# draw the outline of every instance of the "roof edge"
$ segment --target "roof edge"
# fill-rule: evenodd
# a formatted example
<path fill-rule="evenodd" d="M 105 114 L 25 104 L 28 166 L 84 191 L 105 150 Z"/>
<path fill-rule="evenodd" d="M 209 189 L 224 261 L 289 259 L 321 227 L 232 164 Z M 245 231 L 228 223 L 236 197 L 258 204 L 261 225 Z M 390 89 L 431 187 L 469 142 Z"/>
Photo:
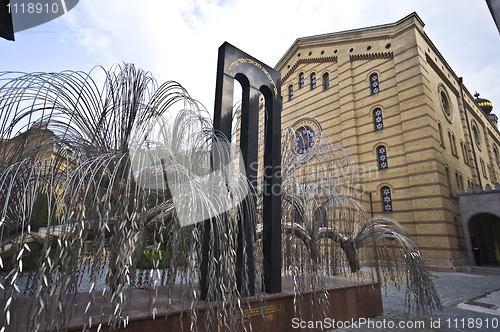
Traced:
<path fill-rule="evenodd" d="M 390 23 L 372 26 L 336 32 L 302 37 L 297 38 L 294 42 L 284 54 L 274 67 L 275 69 L 279 70 L 278 67 L 286 58 L 290 53 L 300 42 L 304 41 L 343 35 L 365 31 L 375 30 L 383 28 L 393 28 L 397 26 L 410 19 L 414 18 L 424 27 L 425 25 L 421 18 L 420 18 L 416 12 L 412 12 L 412 13 L 397 21 L 393 23 Z"/>

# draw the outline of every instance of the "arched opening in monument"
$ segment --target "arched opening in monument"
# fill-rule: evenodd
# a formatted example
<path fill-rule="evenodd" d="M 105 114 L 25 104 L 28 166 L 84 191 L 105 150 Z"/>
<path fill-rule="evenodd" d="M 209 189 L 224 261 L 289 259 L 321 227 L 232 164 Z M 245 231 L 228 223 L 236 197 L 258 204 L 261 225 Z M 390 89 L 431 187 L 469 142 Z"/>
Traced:
<path fill-rule="evenodd" d="M 247 78 L 242 75 L 238 75 L 234 80 L 233 95 L 233 103 L 231 142 L 235 153 L 240 153 L 241 135 L 241 125 L 242 119 L 241 119 L 243 103 L 246 97 L 240 80 L 245 84 L 249 84 Z M 263 166 L 264 144 L 265 122 L 267 117 L 265 103 L 266 103 L 266 99 L 263 93 L 259 90 L 258 97 L 258 130 L 257 141 L 258 149 L 257 162 L 253 165 L 247 166 L 257 171 L 257 178 L 253 185 L 255 186 L 262 185 L 263 181 Z M 241 163 L 240 167 L 244 165 Z"/>
<path fill-rule="evenodd" d="M 231 141 L 235 149 L 235 151 L 239 151 L 240 147 L 240 137 L 239 132 L 241 128 L 241 117 L 242 97 L 243 91 L 242 87 L 240 83 L 237 79 L 234 79 L 233 96 L 232 103 L 233 107 Z"/>
<path fill-rule="evenodd" d="M 471 238 L 471 242 L 473 254 L 476 265 L 500 265 L 500 219 L 498 216 L 488 213 L 480 213 L 471 217 L 469 220 L 468 226 Z"/>
<path fill-rule="evenodd" d="M 231 141 L 235 148 L 235 151 L 239 151 L 240 145 L 241 116 L 242 105 L 242 101 L 244 98 L 242 85 L 236 77 L 234 80 L 233 95 L 233 115 L 232 126 Z M 262 164 L 263 150 L 264 137 L 266 112 L 265 109 L 265 98 L 261 91 L 259 92 L 258 97 L 259 108 L 258 135 L 259 157 L 258 164 Z M 240 79 L 245 80 L 247 79 L 240 76 L 237 77 Z"/>

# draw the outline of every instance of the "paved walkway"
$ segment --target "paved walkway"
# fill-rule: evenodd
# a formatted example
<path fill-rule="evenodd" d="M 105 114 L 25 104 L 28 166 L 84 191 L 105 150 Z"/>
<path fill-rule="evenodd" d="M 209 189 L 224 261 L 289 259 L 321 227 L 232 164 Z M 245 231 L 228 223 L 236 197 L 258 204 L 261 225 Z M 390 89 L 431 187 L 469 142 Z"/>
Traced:
<path fill-rule="evenodd" d="M 367 332 L 372 331 L 500 331 L 500 268 L 497 274 L 430 272 L 437 277 L 433 281 L 443 304 L 443 310 L 438 310 L 427 314 L 405 313 L 405 296 L 404 287 L 399 291 L 392 285 L 382 290 L 383 294 L 384 313 L 377 317 L 367 320 L 357 322 L 352 326 L 329 330 L 334 332 L 349 331 Z"/>
<path fill-rule="evenodd" d="M 405 312 L 405 298 L 404 290 L 399 291 L 393 286 L 387 286 L 385 296 L 383 291 L 384 314 L 369 320 L 363 321 L 355 326 L 334 329 L 329 331 L 339 332 L 344 331 L 454 331 L 500 331 L 500 274 L 495 275 L 491 274 L 487 275 L 472 273 L 462 273 L 432 272 L 430 273 L 438 278 L 433 280 L 443 305 L 443 310 L 439 310 L 426 314 L 418 314 Z"/>

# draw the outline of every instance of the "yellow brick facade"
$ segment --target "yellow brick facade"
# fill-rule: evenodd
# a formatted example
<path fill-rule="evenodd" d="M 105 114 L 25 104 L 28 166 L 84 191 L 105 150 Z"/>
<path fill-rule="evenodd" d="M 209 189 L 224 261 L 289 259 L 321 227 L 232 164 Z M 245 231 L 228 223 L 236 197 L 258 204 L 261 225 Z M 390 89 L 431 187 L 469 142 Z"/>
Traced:
<path fill-rule="evenodd" d="M 474 144 L 482 187 L 498 183 L 500 168 L 493 149 L 500 150 L 500 134 L 497 128 L 480 109 L 467 89 L 463 86 L 463 93 L 470 123 L 474 125 L 481 141 L 479 145 L 470 139 L 462 101 L 460 80 L 424 32 L 423 22 L 414 12 L 396 23 L 298 39 L 284 55 L 275 68 L 281 72 L 283 104 L 282 126 L 287 128 L 302 118 L 311 117 L 319 122 L 323 131 L 341 140 L 356 162 L 360 172 L 360 182 L 366 190 L 372 193 L 372 208 L 375 215 L 386 215 L 400 222 L 406 227 L 421 250 L 429 265 L 443 268 L 454 268 L 467 263 L 467 255 L 457 195 L 458 188 L 479 183 L 472 150 Z M 384 185 L 391 189 L 392 212 L 383 212 L 381 189 Z M 377 148 L 383 145 L 386 149 L 388 168 L 379 170 Z M 382 111 L 383 129 L 375 130 L 374 112 L 377 108 Z M 378 76 L 379 92 L 372 94 L 370 78 L 375 72 Z M 449 115 L 444 111 L 441 93 L 447 98 Z M 304 88 L 299 87 L 301 72 L 304 77 Z M 311 86 L 313 72 L 316 77 L 316 88 Z M 325 73 L 329 78 L 329 88 L 325 89 Z M 290 98 L 290 86 L 293 86 L 293 99 Z"/>

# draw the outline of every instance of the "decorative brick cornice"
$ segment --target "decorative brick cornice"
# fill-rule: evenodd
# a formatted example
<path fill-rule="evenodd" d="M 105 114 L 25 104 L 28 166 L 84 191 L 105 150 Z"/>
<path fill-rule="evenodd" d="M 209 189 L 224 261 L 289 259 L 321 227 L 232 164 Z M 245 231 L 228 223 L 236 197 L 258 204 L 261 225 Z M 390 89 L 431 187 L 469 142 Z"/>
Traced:
<path fill-rule="evenodd" d="M 316 63 L 333 62 L 337 62 L 337 57 L 335 56 L 328 56 L 330 57 L 326 57 L 306 58 L 300 59 L 294 64 L 282 78 L 281 80 L 282 84 L 287 80 L 290 76 L 298 67 L 300 65 L 304 63 Z"/>
<path fill-rule="evenodd" d="M 362 54 L 350 55 L 350 61 L 364 60 L 381 59 L 392 59 L 393 57 L 393 52 L 384 52 L 380 53 L 376 53 Z"/>

